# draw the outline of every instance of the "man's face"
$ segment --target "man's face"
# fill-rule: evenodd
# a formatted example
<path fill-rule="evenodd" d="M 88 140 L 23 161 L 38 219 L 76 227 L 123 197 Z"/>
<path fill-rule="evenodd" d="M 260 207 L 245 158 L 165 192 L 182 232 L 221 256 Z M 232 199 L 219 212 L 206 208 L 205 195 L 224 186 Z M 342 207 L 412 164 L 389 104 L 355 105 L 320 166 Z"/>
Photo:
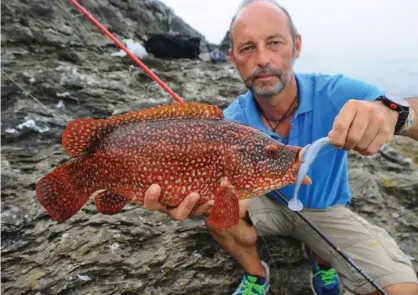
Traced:
<path fill-rule="evenodd" d="M 245 83 L 246 87 L 252 91 L 256 96 L 265 97 L 271 97 L 281 92 L 286 86 L 291 76 L 294 61 L 299 55 L 301 44 L 300 36 L 293 42 L 288 19 L 285 13 L 279 8 L 270 3 L 261 1 L 246 6 L 237 17 L 231 30 L 231 37 L 233 41 L 233 47 L 230 53 L 231 60 L 235 63 L 240 74 Z"/>

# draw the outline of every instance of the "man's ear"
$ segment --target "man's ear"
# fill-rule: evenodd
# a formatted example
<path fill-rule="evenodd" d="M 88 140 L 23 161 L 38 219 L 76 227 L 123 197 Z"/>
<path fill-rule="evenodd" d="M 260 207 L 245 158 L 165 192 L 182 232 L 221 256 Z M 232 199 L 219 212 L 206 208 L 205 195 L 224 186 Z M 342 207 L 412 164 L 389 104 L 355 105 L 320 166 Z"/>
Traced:
<path fill-rule="evenodd" d="M 301 35 L 298 34 L 296 37 L 294 46 L 295 50 L 295 53 L 294 54 L 297 59 L 300 56 L 302 47 L 302 39 Z"/>

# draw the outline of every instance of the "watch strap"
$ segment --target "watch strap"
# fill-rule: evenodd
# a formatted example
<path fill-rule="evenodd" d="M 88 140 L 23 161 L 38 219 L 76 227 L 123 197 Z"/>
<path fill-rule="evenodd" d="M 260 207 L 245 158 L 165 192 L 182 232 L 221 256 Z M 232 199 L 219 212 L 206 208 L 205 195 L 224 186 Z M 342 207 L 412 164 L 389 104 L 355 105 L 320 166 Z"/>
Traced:
<path fill-rule="evenodd" d="M 400 131 L 405 125 L 406 124 L 411 112 L 410 111 L 408 106 L 403 106 L 395 101 L 390 99 L 386 95 L 382 95 L 375 99 L 380 101 L 386 106 L 392 110 L 398 112 L 399 116 L 398 117 L 397 124 L 396 122 L 394 133 L 399 133 Z"/>

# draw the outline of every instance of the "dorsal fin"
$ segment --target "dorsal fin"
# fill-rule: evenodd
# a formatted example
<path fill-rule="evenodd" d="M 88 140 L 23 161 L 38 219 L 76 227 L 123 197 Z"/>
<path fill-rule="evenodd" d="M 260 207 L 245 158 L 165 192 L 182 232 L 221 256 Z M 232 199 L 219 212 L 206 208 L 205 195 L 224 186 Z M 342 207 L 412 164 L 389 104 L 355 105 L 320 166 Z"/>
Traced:
<path fill-rule="evenodd" d="M 70 122 L 65 129 L 62 136 L 62 143 L 64 150 L 73 156 L 78 156 L 85 152 L 96 142 L 105 135 L 111 132 L 118 126 L 132 123 L 165 119 L 184 118 L 206 118 L 223 119 L 223 112 L 219 107 L 212 105 L 195 102 L 185 102 L 184 105 L 175 104 L 163 105 L 128 113 L 109 117 L 105 119 L 76 119 Z"/>

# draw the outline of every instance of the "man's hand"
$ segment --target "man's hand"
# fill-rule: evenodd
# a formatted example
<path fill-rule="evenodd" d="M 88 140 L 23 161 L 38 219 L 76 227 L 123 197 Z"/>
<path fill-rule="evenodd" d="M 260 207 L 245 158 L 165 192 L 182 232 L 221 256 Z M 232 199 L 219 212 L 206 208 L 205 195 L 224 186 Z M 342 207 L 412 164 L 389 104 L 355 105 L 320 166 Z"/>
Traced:
<path fill-rule="evenodd" d="M 201 205 L 196 208 L 194 208 L 200 198 L 199 194 L 195 193 L 191 193 L 185 197 L 185 199 L 181 202 L 177 208 L 170 209 L 158 202 L 161 192 L 161 187 L 157 184 L 152 184 L 148 189 L 145 195 L 143 207 L 151 211 L 159 211 L 164 213 L 168 215 L 175 220 L 179 221 L 183 221 L 190 216 L 197 216 L 207 214 L 211 211 L 214 202 L 207 202 Z"/>
<path fill-rule="evenodd" d="M 343 107 L 338 115 L 335 119 L 332 129 L 328 135 L 333 145 L 338 148 L 343 148 L 347 150 L 356 150 L 361 154 L 367 156 L 378 152 L 382 145 L 389 141 L 394 134 L 394 130 L 398 117 L 398 113 L 391 110 L 380 102 L 373 102 L 357 100 L 349 100 Z"/>

